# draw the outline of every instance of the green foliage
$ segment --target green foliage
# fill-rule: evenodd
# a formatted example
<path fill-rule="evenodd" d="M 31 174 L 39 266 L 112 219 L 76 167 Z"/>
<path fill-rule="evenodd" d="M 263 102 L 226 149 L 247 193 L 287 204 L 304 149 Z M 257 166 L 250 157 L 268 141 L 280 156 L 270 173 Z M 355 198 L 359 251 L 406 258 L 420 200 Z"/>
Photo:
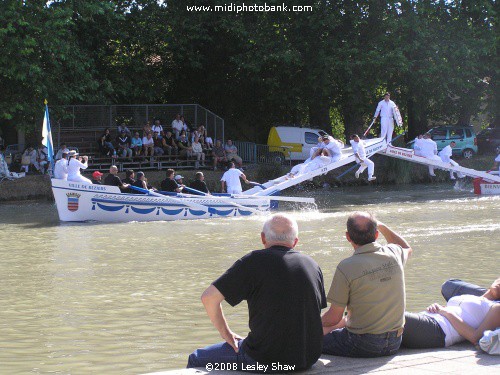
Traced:
<path fill-rule="evenodd" d="M 314 7 L 312 12 L 219 12 L 187 11 L 187 5 L 224 5 L 223 1 L 196 0 L 158 1 L 152 0 L 59 0 L 50 2 L 4 1 L 0 7 L 0 41 L 3 52 L 0 57 L 0 121 L 25 128 L 39 127 L 44 97 L 50 104 L 198 103 L 225 117 L 227 135 L 264 143 L 270 126 L 281 124 L 305 124 L 326 129 L 338 137 L 365 130 L 384 91 L 389 90 L 400 109 L 411 137 L 425 130 L 431 122 L 465 123 L 481 111 L 488 111 L 499 120 L 498 93 L 497 15 L 494 0 L 413 1 L 371 0 L 326 2 L 317 0 L 306 2 Z M 257 0 L 256 4 L 281 5 L 283 1 Z M 304 5 L 303 1 L 288 1 L 287 6 Z"/>

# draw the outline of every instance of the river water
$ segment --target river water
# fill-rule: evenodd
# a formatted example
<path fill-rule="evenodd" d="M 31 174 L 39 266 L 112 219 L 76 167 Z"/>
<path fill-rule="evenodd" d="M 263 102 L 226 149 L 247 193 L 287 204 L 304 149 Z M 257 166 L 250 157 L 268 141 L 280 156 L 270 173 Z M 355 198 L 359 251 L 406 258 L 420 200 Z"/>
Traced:
<path fill-rule="evenodd" d="M 44 203 L 0 204 L 0 293 L 2 304 L 0 311 L 0 374 L 46 373 L 65 374 L 136 374 L 184 367 L 188 354 L 197 347 L 220 341 L 200 302 L 200 295 L 206 287 L 236 260 L 250 250 L 260 248 L 260 232 L 264 218 L 258 217 L 193 221 L 110 224 L 88 223 L 59 223 L 54 204 Z M 327 292 L 337 263 L 352 253 L 344 237 L 346 218 L 349 212 L 361 209 L 371 211 L 402 234 L 415 250 L 406 268 L 408 311 L 419 311 L 434 301 L 441 301 L 440 286 L 447 278 L 456 277 L 487 286 L 498 275 L 500 247 L 500 197 L 476 197 L 468 190 L 457 190 L 450 184 L 395 187 L 369 187 L 323 190 L 301 194 L 317 198 L 319 210 L 293 209 L 289 212 L 298 219 L 300 234 L 299 250 L 312 256 L 323 269 Z M 246 303 L 234 308 L 225 305 L 224 311 L 232 329 L 243 336 L 248 332 Z"/>

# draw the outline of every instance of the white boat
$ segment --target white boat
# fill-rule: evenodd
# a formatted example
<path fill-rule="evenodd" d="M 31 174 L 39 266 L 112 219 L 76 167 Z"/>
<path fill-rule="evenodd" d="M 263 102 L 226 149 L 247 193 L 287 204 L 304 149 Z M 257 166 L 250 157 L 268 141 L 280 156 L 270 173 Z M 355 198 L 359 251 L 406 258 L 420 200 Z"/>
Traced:
<path fill-rule="evenodd" d="M 60 220 L 65 221 L 91 221 L 114 222 L 143 221 L 161 221 L 184 220 L 224 217 L 246 216 L 258 213 L 267 213 L 270 208 L 270 197 L 232 197 L 228 195 L 208 196 L 182 194 L 166 195 L 150 192 L 139 194 L 122 193 L 118 187 L 66 181 L 52 178 L 52 188 L 55 199 Z"/>

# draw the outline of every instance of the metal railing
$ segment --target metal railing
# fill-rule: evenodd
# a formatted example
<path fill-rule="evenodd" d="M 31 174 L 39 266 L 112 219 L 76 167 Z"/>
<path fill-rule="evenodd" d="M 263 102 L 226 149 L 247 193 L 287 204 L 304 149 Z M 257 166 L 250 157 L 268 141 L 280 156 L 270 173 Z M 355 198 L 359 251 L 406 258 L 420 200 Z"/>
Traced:
<path fill-rule="evenodd" d="M 76 130 L 101 130 L 105 128 L 115 129 L 119 124 L 124 123 L 131 129 L 141 129 L 149 120 L 152 124 L 157 118 L 163 126 L 169 127 L 177 114 L 183 115 L 186 122 L 192 127 L 204 125 L 207 130 L 207 134 L 214 139 L 224 140 L 224 119 L 207 109 L 197 104 L 140 104 L 136 105 L 82 105 L 50 106 L 52 129 L 53 134 L 58 134 L 57 141 L 59 145 L 61 131 Z"/>
<path fill-rule="evenodd" d="M 257 144 L 250 142 L 235 141 L 234 144 L 238 150 L 238 154 L 242 159 L 244 163 L 255 164 L 270 164 L 291 165 L 291 161 L 288 155 L 291 147 L 285 146 L 275 146 L 271 147 L 267 145 Z"/>

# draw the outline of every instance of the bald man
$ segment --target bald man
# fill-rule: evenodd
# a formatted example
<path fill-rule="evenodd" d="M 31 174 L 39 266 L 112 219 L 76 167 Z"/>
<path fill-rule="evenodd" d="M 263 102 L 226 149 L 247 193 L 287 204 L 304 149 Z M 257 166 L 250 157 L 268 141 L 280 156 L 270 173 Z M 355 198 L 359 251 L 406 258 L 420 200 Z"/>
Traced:
<path fill-rule="evenodd" d="M 371 214 L 364 212 L 356 212 L 348 217 L 346 238 L 354 250 L 354 255 L 340 262 L 335 272 L 327 299 L 332 305 L 322 317 L 324 334 L 323 353 L 340 356 L 357 357 L 376 357 L 396 354 L 401 342 L 404 323 L 405 297 L 404 266 L 412 251 L 406 240 L 382 223 L 377 221 Z M 388 244 L 384 246 L 376 242 L 381 232 Z M 346 309 L 347 316 L 343 316 Z"/>
<path fill-rule="evenodd" d="M 205 291 L 202 296 L 202 301 L 209 317 L 225 341 L 211 346 L 196 350 L 189 356 L 188 367 L 202 367 L 211 366 L 215 369 L 266 372 L 264 373 L 297 371 L 307 369 L 315 363 L 321 354 L 322 336 L 321 309 L 327 306 L 321 269 L 313 259 L 294 250 L 298 240 L 298 227 L 295 219 L 283 214 L 271 216 L 265 223 L 261 233 L 261 240 L 265 249 L 251 252 L 239 260 L 211 285 Z M 223 314 L 221 303 L 225 300 L 233 307 L 245 299 L 248 303 L 250 332 L 247 337 L 243 338 L 231 330 Z"/>
<path fill-rule="evenodd" d="M 120 189 L 124 191 L 128 189 L 129 189 L 130 185 L 126 183 L 123 183 L 119 176 L 118 175 L 118 170 L 117 166 L 113 165 L 110 168 L 109 173 L 104 180 L 104 185 L 116 186 L 120 188 Z"/>

